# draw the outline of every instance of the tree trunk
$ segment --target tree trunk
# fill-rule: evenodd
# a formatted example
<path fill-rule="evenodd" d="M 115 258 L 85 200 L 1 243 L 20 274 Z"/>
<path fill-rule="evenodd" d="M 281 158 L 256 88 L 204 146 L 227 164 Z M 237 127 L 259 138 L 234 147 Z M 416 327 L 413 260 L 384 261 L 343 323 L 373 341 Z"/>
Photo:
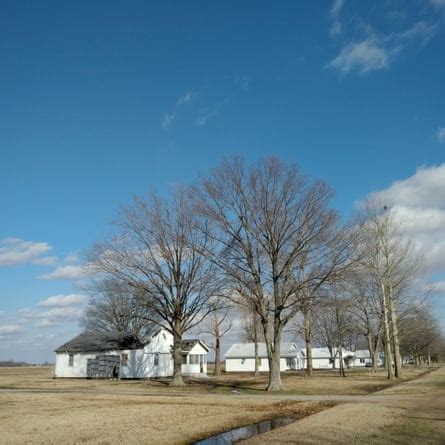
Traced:
<path fill-rule="evenodd" d="M 374 343 L 372 337 L 372 333 L 368 331 L 367 337 L 366 335 L 367 339 L 368 348 L 370 355 L 372 363 L 372 371 L 375 372 L 377 371 L 377 352 L 375 347 L 374 349 Z"/>
<path fill-rule="evenodd" d="M 390 381 L 394 379 L 394 370 L 392 364 L 392 360 L 391 343 L 389 322 L 388 315 L 388 308 L 386 292 L 385 284 L 381 283 L 382 296 L 383 316 L 384 326 L 385 360 L 385 364 L 387 368 L 387 377 Z"/>
<path fill-rule="evenodd" d="M 390 289 L 389 302 L 391 323 L 392 329 L 392 337 L 393 343 L 392 341 L 394 356 L 395 370 L 395 378 L 402 378 L 402 361 L 400 351 L 399 337 L 398 330 L 397 316 L 393 297 L 392 293 L 392 289 Z"/>
<path fill-rule="evenodd" d="M 312 339 L 311 322 L 308 309 L 303 311 L 304 323 L 304 332 L 306 348 L 306 376 L 309 377 L 313 376 L 312 350 Z"/>
<path fill-rule="evenodd" d="M 255 366 L 254 370 L 254 374 L 256 377 L 259 373 L 259 365 L 258 346 L 258 339 L 256 335 L 255 334 L 254 351 L 254 358 L 255 362 L 254 366 Z"/>
<path fill-rule="evenodd" d="M 273 343 L 267 336 L 267 329 L 264 330 L 265 334 L 266 345 L 268 352 L 269 376 L 268 385 L 266 389 L 268 391 L 282 391 L 283 387 L 281 379 L 280 365 L 281 345 L 281 326 L 274 326 L 274 334 Z"/>
<path fill-rule="evenodd" d="M 341 345 L 339 349 L 338 347 L 339 355 L 339 367 L 340 375 L 341 377 L 345 377 L 345 373 L 343 359 L 343 351 Z"/>
<path fill-rule="evenodd" d="M 215 341 L 215 362 L 214 375 L 216 376 L 220 376 L 221 374 L 221 355 L 220 338 L 216 336 Z"/>
<path fill-rule="evenodd" d="M 182 376 L 182 336 L 175 330 L 174 336 L 173 353 L 174 369 L 173 378 L 169 386 L 185 386 Z"/>

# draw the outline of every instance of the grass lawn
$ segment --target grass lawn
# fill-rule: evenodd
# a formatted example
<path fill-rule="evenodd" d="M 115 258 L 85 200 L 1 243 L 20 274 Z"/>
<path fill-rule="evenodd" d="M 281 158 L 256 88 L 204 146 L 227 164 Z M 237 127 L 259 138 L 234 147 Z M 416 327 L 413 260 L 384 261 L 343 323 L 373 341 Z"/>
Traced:
<path fill-rule="evenodd" d="M 167 380 L 145 381 L 121 381 L 74 379 L 53 379 L 53 369 L 49 367 L 30 367 L 26 368 L 0 368 L 0 420 L 1 430 L 0 443 L 10 444 L 113 443 L 186 444 L 231 428 L 283 415 L 292 415 L 298 418 L 324 410 L 334 404 L 323 402 L 302 402 L 270 399 L 264 389 L 268 375 L 254 376 L 242 374 L 225 374 L 219 378 L 211 377 L 206 381 L 192 381 L 186 388 L 170 388 Z M 298 373 L 282 375 L 288 394 L 365 394 L 389 385 L 382 372 L 372 375 L 366 370 L 351 372 L 347 378 L 341 378 L 331 372 L 319 372 L 314 378 L 308 379 Z M 425 371 L 411 369 L 406 371 L 406 376 L 412 378 Z M 248 398 L 252 394 L 263 394 L 263 398 Z M 239 392 L 228 397 L 221 396 L 230 393 L 235 389 Z M 407 425 L 411 430 L 416 427 L 415 423 Z M 206 394 L 205 398 L 195 397 L 201 393 Z"/>
<path fill-rule="evenodd" d="M 192 379 L 188 381 L 189 385 L 184 388 L 173 388 L 168 386 L 169 379 L 143 380 L 124 380 L 120 381 L 73 379 L 53 379 L 54 372 L 52 367 L 25 367 L 21 368 L 0 368 L 0 388 L 47 389 L 55 390 L 59 389 L 91 391 L 128 391 L 156 393 L 207 393 L 221 394 L 230 393 L 234 390 L 248 394 L 268 394 L 263 391 L 267 384 L 267 374 L 264 373 L 256 377 L 249 373 L 224 373 L 219 377 L 210 376 L 205 380 Z M 367 368 L 347 371 L 347 377 L 343 378 L 338 376 L 338 372 L 329 370 L 315 372 L 315 376 L 311 378 L 306 378 L 303 372 L 291 372 L 281 374 L 286 393 L 290 394 L 311 395 L 363 395 L 389 387 L 393 384 L 386 379 L 386 375 L 383 369 L 374 374 Z M 428 371 L 428 368 L 406 368 L 404 372 L 404 380 L 412 379 Z"/>

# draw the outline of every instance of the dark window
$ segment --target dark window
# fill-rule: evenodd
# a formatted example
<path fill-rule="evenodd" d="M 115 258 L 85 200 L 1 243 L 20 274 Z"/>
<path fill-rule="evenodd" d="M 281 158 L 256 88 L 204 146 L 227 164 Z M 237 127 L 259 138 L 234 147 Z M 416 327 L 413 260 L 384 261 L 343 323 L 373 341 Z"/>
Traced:
<path fill-rule="evenodd" d="M 122 355 L 121 353 L 121 362 L 122 366 L 127 366 L 128 364 L 128 355 L 127 353 L 123 353 Z"/>
<path fill-rule="evenodd" d="M 182 356 L 182 364 L 187 364 L 187 356 L 188 355 L 184 354 Z"/>
<path fill-rule="evenodd" d="M 157 353 L 155 353 L 154 358 L 154 366 L 158 366 L 159 364 L 159 354 Z"/>
<path fill-rule="evenodd" d="M 71 366 L 73 366 L 74 360 L 74 354 L 69 354 L 69 361 L 68 365 Z"/>
<path fill-rule="evenodd" d="M 189 359 L 189 363 L 192 364 L 199 364 L 199 355 L 193 354 L 191 354 Z"/>

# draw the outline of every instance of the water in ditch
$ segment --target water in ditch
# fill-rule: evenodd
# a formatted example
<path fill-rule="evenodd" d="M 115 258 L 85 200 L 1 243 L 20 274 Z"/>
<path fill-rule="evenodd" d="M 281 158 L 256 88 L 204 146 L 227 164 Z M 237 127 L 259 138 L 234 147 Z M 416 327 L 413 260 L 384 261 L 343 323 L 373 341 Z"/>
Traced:
<path fill-rule="evenodd" d="M 285 417 L 281 417 L 256 423 L 233 429 L 210 437 L 196 442 L 192 445 L 230 445 L 242 440 L 250 438 L 257 435 L 262 434 L 274 429 L 290 424 L 296 420 L 294 417 L 287 416 Z"/>

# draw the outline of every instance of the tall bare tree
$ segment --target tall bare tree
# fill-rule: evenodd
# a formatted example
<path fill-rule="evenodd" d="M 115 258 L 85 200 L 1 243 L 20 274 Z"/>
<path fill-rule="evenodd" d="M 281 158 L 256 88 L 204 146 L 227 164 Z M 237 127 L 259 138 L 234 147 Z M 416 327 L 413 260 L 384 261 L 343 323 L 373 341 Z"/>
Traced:
<path fill-rule="evenodd" d="M 181 343 L 183 334 L 195 326 L 213 310 L 212 299 L 219 289 L 214 266 L 201 252 L 211 252 L 211 240 L 191 209 L 188 194 L 184 189 L 178 187 L 169 199 L 164 199 L 153 193 L 147 199 L 135 198 L 132 204 L 124 208 L 120 213 L 117 220 L 118 233 L 111 240 L 95 245 L 89 255 L 89 261 L 96 272 L 127 287 L 142 308 L 146 308 L 149 320 L 167 330 L 173 335 L 174 343 L 173 347 L 174 373 L 171 384 L 176 386 L 184 384 L 181 371 L 182 357 Z"/>
<path fill-rule="evenodd" d="M 337 214 L 328 207 L 332 192 L 324 182 L 310 180 L 293 164 L 288 164 L 276 158 L 268 158 L 246 168 L 240 157 L 222 162 L 209 176 L 203 178 L 200 184 L 193 191 L 196 203 L 196 210 L 212 229 L 211 236 L 220 248 L 218 253 L 210 252 L 209 257 L 226 275 L 238 293 L 238 303 L 245 304 L 245 298 L 250 299 L 249 306 L 255 309 L 261 322 L 265 338 L 269 367 L 268 390 L 282 390 L 280 370 L 280 347 L 284 327 L 301 308 L 300 304 L 303 291 L 309 297 L 314 296 L 325 281 L 346 263 L 346 247 L 340 241 Z"/>
<path fill-rule="evenodd" d="M 87 330 L 102 332 L 116 331 L 123 333 L 130 333 L 142 341 L 147 340 L 152 332 L 154 324 L 150 319 L 147 307 L 141 307 L 133 297 L 131 288 L 122 283 L 107 279 L 94 281 L 88 288 L 89 293 L 92 295 L 85 310 L 84 314 L 79 323 Z"/>
<path fill-rule="evenodd" d="M 221 309 L 219 308 L 212 312 L 207 318 L 204 323 L 204 327 L 201 332 L 209 335 L 213 338 L 209 346 L 214 350 L 215 356 L 215 361 L 214 376 L 221 376 L 221 343 L 224 336 L 229 333 L 232 327 L 230 308 L 225 308 Z"/>
<path fill-rule="evenodd" d="M 398 330 L 398 315 L 397 304 L 401 304 L 413 282 L 417 277 L 420 261 L 415 252 L 413 242 L 404 235 L 401 224 L 393 210 L 379 202 L 370 200 L 364 203 L 362 210 L 363 214 L 362 233 L 360 240 L 362 244 L 362 266 L 370 275 L 379 290 L 383 324 L 383 343 L 385 347 L 385 361 L 387 365 L 389 379 L 402 377 L 402 360 L 400 350 L 400 342 Z"/>

